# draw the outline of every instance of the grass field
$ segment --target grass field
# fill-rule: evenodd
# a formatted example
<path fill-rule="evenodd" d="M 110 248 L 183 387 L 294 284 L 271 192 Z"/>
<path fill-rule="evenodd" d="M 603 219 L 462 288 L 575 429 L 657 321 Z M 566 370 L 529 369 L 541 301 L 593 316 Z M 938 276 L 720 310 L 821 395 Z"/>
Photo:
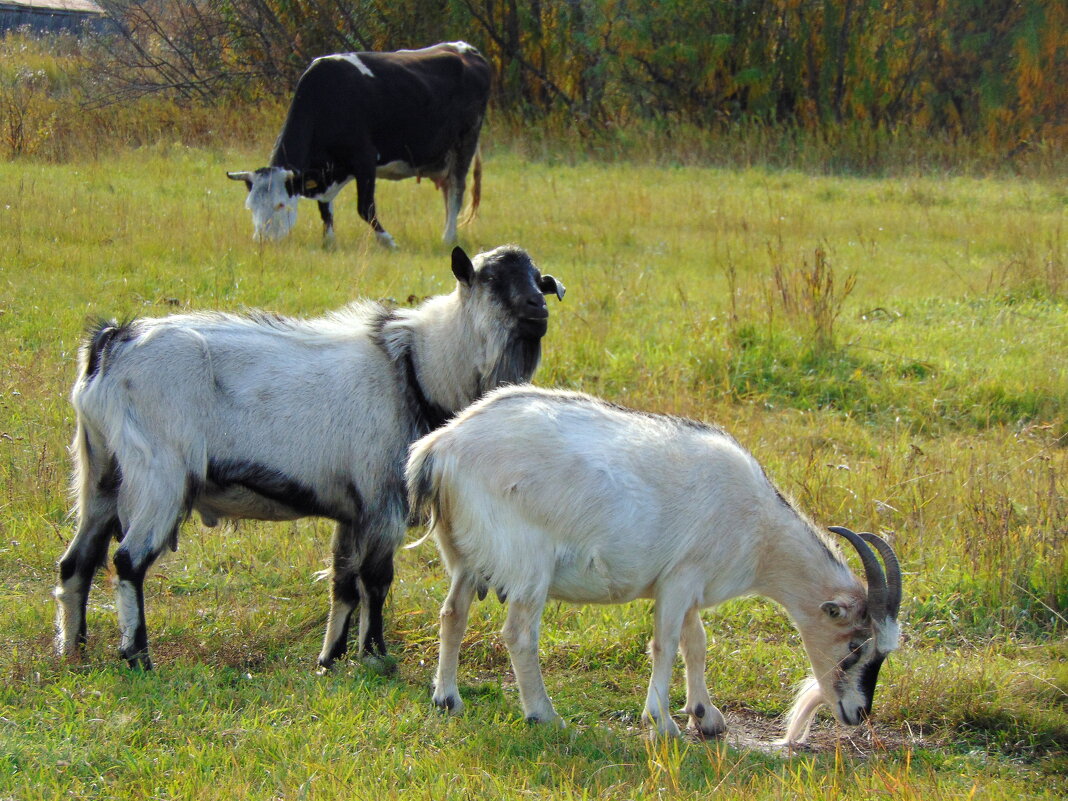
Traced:
<path fill-rule="evenodd" d="M 324 677 L 312 671 L 325 620 L 327 588 L 312 575 L 325 566 L 331 526 L 319 520 L 210 529 L 188 522 L 178 552 L 162 561 L 146 583 L 149 630 L 157 671 L 140 675 L 119 664 L 114 606 L 105 576 L 90 595 L 90 643 L 82 663 L 61 663 L 50 652 L 57 560 L 70 536 L 67 445 L 74 429 L 68 397 L 80 333 L 95 316 L 163 315 L 179 309 L 262 309 L 312 316 L 363 295 L 404 302 L 451 289 L 441 199 L 427 184 L 380 184 L 378 208 L 402 250 L 385 253 L 356 216 L 353 189 L 337 202 L 338 246 L 323 252 L 315 206 L 304 203 L 295 235 L 275 246 L 255 246 L 242 190 L 223 171 L 258 167 L 266 146 L 245 152 L 160 146 L 67 165 L 0 163 L 0 637 L 0 798 L 699 798 L 1063 798 L 1068 792 L 1068 205 L 1063 180 L 1008 180 L 929 175 L 888 179 L 813 176 L 801 173 L 523 159 L 515 149 L 487 148 L 483 212 L 461 237 L 472 251 L 514 241 L 569 287 L 565 302 L 555 304 L 537 383 L 583 389 L 628 405 L 717 421 L 753 450 L 773 479 L 817 520 L 880 532 L 891 538 L 906 568 L 903 648 L 884 667 L 871 726 L 849 731 L 822 716 L 811 748 L 791 755 L 770 747 L 806 666 L 799 639 L 780 609 L 763 600 L 736 601 L 707 614 L 710 691 L 733 727 L 724 742 L 650 742 L 638 722 L 648 671 L 649 606 L 547 608 L 541 644 L 547 687 L 569 727 L 559 731 L 525 725 L 501 638 L 502 606 L 492 599 L 476 606 L 461 656 L 462 718 L 442 719 L 428 703 L 445 575 L 432 545 L 400 553 L 387 621 L 395 672 L 350 661 Z M 681 668 L 672 695 L 682 704 Z"/>

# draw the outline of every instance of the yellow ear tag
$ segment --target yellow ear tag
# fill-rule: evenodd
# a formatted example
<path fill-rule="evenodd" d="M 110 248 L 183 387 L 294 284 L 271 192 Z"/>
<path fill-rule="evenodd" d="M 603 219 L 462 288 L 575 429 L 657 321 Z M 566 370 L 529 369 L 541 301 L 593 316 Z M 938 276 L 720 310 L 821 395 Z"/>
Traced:
<path fill-rule="evenodd" d="M 316 189 L 318 185 L 314 179 L 310 179 L 305 182 L 305 188 L 310 190 L 311 189 Z"/>

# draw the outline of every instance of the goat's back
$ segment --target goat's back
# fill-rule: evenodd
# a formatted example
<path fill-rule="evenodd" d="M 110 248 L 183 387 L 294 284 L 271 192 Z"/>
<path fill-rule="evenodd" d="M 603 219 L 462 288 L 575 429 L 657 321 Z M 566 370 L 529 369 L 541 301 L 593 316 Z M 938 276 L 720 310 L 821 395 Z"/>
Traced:
<path fill-rule="evenodd" d="M 436 534 L 448 563 L 462 562 L 513 597 L 520 589 L 547 582 L 550 596 L 575 601 L 617 601 L 655 594 L 658 581 L 684 565 L 721 570 L 753 562 L 751 532 L 762 523 L 761 507 L 774 492 L 756 461 L 731 438 L 715 428 L 690 421 L 622 409 L 586 395 L 526 387 L 504 387 L 468 408 L 444 428 L 415 443 L 409 465 L 409 486 L 417 506 L 434 509 Z"/>

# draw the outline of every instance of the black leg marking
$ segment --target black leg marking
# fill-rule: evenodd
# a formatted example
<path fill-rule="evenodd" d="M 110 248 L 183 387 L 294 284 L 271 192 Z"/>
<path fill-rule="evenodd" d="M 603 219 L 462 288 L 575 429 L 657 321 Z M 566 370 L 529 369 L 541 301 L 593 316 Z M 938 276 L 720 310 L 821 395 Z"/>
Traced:
<path fill-rule="evenodd" d="M 339 659 L 347 653 L 351 623 L 354 611 L 358 607 L 360 600 L 356 573 L 347 573 L 341 576 L 335 576 L 332 581 L 331 610 L 336 609 L 339 602 L 347 605 L 351 608 L 344 620 L 338 637 L 331 646 L 324 657 L 320 657 L 319 662 L 320 667 L 328 669 Z"/>
<path fill-rule="evenodd" d="M 321 217 L 324 227 L 324 233 L 329 232 L 333 227 L 333 217 L 330 203 L 319 201 L 318 206 Z"/>
<path fill-rule="evenodd" d="M 66 625 L 75 627 L 75 643 L 80 648 L 84 648 L 87 641 L 87 629 L 86 612 L 89 593 L 94 576 L 105 560 L 111 536 L 120 537 L 121 527 L 116 517 L 89 524 L 78 533 L 73 549 L 63 556 L 59 564 L 60 588 L 64 593 L 70 593 L 74 598 L 75 620 L 67 620 Z"/>
<path fill-rule="evenodd" d="M 393 555 L 389 553 L 385 555 L 370 555 L 364 562 L 360 570 L 360 578 L 366 594 L 363 602 L 367 605 L 368 627 L 363 645 L 363 653 L 383 655 L 387 653 L 383 629 L 383 606 L 394 576 Z"/>

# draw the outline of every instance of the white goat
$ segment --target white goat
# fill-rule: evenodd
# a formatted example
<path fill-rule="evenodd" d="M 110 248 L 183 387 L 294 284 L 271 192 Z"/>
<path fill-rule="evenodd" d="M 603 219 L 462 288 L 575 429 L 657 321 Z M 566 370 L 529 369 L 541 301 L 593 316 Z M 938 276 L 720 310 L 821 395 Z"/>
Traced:
<path fill-rule="evenodd" d="M 460 247 L 452 251 L 452 269 L 458 283 L 452 294 L 434 297 L 414 309 L 392 309 L 366 301 L 320 319 L 304 321 L 263 315 L 193 314 L 98 325 L 79 353 L 79 375 L 71 396 L 78 424 L 73 446 L 79 528 L 59 564 L 57 651 L 67 655 L 86 642 L 86 602 L 93 576 L 105 560 L 111 536 L 121 541 L 115 555 L 121 655 L 132 665 L 151 669 L 144 613 L 143 583 L 146 571 L 166 547 L 176 549 L 179 524 L 195 509 L 209 526 L 221 518 L 289 520 L 315 514 L 337 520 L 331 575 L 331 608 L 319 664 L 326 668 L 346 651 L 351 614 L 360 605 L 360 651 L 385 653 L 381 609 L 393 576 L 393 555 L 404 534 L 408 510 L 402 471 L 409 444 L 492 387 L 533 377 L 549 315 L 543 294 L 565 292 L 552 276 L 541 274 L 524 250 L 507 245 L 470 260 Z"/>
<path fill-rule="evenodd" d="M 463 708 L 456 684 L 457 657 L 473 594 L 492 586 L 509 605 L 504 634 L 527 719 L 542 721 L 559 719 L 543 685 L 537 653 L 540 617 L 547 598 L 584 603 L 620 603 L 639 598 L 655 598 L 652 670 L 643 717 L 663 734 L 680 732 L 669 713 L 669 679 L 680 639 L 686 674 L 686 713 L 704 735 L 723 732 L 725 719 L 711 701 L 704 680 L 706 640 L 699 610 L 748 593 L 764 595 L 783 605 L 800 631 L 815 675 L 800 693 L 787 722 L 786 741 L 803 741 L 818 705 L 827 702 L 840 722 L 856 726 L 869 715 L 880 664 L 899 643 L 897 616 L 901 595 L 899 566 L 891 548 L 876 536 L 835 527 L 859 552 L 867 574 L 867 589 L 856 579 L 834 547 L 775 489 L 754 457 L 721 430 L 689 420 L 626 410 L 583 394 L 515 386 L 496 390 L 412 446 L 407 471 L 411 508 L 432 514 L 427 536 L 435 535 L 452 582 L 441 612 L 440 654 L 433 701 L 454 714 Z M 866 541 L 876 547 L 886 564 L 886 573 Z"/>

